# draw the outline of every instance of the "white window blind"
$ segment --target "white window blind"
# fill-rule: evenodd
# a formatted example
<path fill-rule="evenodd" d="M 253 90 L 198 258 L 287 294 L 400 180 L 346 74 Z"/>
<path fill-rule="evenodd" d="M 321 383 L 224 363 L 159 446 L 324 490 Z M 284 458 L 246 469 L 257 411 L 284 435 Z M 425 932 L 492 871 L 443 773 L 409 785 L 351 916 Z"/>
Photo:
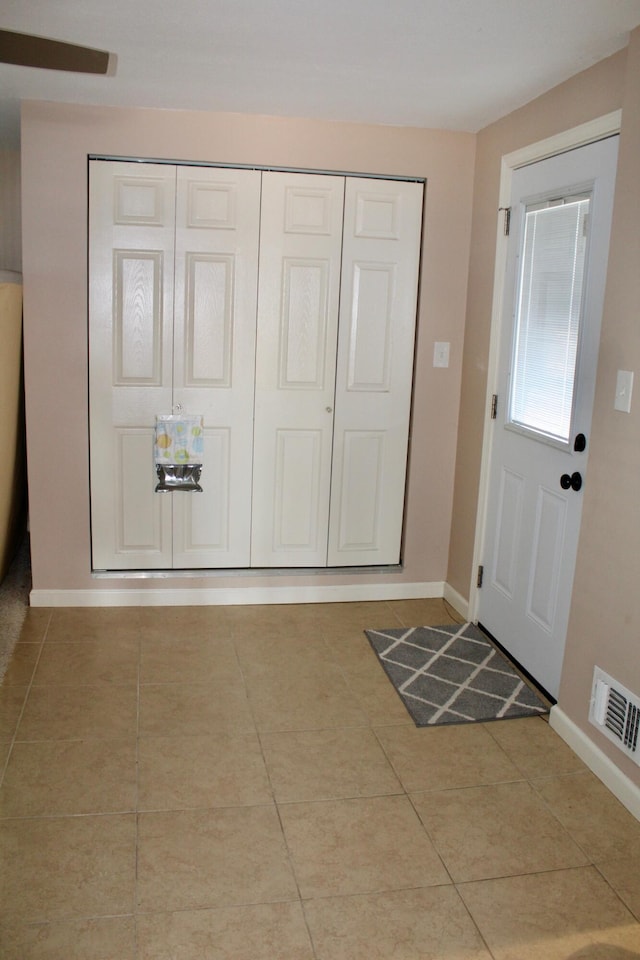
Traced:
<path fill-rule="evenodd" d="M 518 426 L 567 443 L 570 435 L 576 365 L 583 294 L 583 282 L 587 243 L 587 229 L 590 198 L 582 195 L 527 207 L 521 261 L 509 409 L 509 421 Z"/>

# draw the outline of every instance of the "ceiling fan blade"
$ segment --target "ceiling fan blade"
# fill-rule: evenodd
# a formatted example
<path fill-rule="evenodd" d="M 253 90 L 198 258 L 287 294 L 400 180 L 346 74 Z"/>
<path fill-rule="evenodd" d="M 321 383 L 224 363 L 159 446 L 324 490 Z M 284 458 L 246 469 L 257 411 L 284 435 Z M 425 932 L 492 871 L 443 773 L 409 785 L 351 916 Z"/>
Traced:
<path fill-rule="evenodd" d="M 0 62 L 18 65 L 57 70 L 104 75 L 108 73 L 110 56 L 108 52 L 46 38 L 4 30 L 0 30 Z"/>

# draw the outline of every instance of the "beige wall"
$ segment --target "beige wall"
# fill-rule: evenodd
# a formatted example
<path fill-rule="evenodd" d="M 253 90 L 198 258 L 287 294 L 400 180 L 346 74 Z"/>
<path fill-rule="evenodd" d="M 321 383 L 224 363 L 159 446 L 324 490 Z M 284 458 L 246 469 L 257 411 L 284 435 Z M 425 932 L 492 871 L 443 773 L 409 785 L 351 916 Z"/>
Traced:
<path fill-rule="evenodd" d="M 501 163 L 501 156 L 618 109 L 621 105 L 626 55 L 625 50 L 602 62 L 478 133 L 474 190 L 474 202 L 467 312 L 464 346 L 462 387 L 448 581 L 463 597 L 468 598 L 471 579 L 486 395 L 493 288 Z"/>
<path fill-rule="evenodd" d="M 618 175 L 590 452 L 588 484 L 585 489 L 582 528 L 559 701 L 562 711 L 636 783 L 640 784 L 639 768 L 611 745 L 587 721 L 594 663 L 632 690 L 640 693 L 640 428 L 640 396 L 636 392 L 631 416 L 613 410 L 616 369 L 640 370 L 640 326 L 637 307 L 640 302 L 640 245 L 638 227 L 640 212 L 640 96 L 640 31 L 634 32 L 630 47 L 584 72 L 478 134 L 468 300 L 448 583 L 468 598 L 471 578 L 486 389 L 494 270 L 500 160 L 503 155 L 623 107 Z"/>
<path fill-rule="evenodd" d="M 628 50 L 615 204 L 597 381 L 588 482 L 585 491 L 582 528 L 559 701 L 566 713 L 584 730 L 593 673 L 595 663 L 636 694 L 640 694 L 640 246 L 640 28 L 633 33 Z M 637 372 L 631 415 L 613 410 L 617 369 Z M 640 769 L 625 759 L 599 736 L 598 741 L 634 782 L 640 785 Z"/>
<path fill-rule="evenodd" d="M 407 529 L 403 571 L 365 577 L 376 582 L 437 582 L 445 580 L 448 556 L 470 234 L 475 136 L 468 134 L 202 113 L 96 108 L 36 102 L 23 106 L 22 148 L 26 379 L 33 577 L 34 590 L 159 587 L 158 580 L 93 580 L 90 573 L 87 387 L 87 154 L 280 166 L 425 177 L 427 181 L 412 441 L 408 488 Z M 313 578 L 299 574 L 293 579 L 254 580 L 259 585 L 358 583 L 363 579 L 356 574 Z M 432 369 L 433 341 L 451 341 L 451 367 Z M 188 586 L 229 587 L 238 581 L 219 577 L 210 581 L 190 580 Z M 184 580 L 168 578 L 161 587 L 184 586 Z"/>
<path fill-rule="evenodd" d="M 0 149 L 0 270 L 9 270 L 20 272 L 22 268 L 21 245 L 20 176 L 20 150 Z"/>

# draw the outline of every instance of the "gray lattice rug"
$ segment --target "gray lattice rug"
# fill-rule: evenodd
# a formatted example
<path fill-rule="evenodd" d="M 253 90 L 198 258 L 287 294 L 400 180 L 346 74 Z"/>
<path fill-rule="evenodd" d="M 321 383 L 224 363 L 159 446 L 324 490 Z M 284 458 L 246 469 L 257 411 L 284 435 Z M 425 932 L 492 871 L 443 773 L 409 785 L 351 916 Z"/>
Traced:
<path fill-rule="evenodd" d="M 506 658 L 479 628 L 472 624 L 432 626 L 364 631 L 383 667 L 417 726 L 463 723 L 529 716 L 547 713 L 550 706 L 520 675 Z"/>

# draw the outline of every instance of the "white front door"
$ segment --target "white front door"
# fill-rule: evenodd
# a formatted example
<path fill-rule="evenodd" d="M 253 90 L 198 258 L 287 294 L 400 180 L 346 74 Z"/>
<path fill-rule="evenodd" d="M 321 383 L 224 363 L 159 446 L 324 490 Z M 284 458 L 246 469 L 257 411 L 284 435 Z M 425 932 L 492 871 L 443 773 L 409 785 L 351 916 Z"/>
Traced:
<path fill-rule="evenodd" d="M 553 698 L 558 696 L 581 519 L 583 490 L 587 480 L 587 463 L 617 157 L 617 137 L 612 137 L 518 169 L 513 175 L 510 228 L 497 386 L 497 410 L 491 451 L 482 586 L 479 595 L 478 621 Z"/>

